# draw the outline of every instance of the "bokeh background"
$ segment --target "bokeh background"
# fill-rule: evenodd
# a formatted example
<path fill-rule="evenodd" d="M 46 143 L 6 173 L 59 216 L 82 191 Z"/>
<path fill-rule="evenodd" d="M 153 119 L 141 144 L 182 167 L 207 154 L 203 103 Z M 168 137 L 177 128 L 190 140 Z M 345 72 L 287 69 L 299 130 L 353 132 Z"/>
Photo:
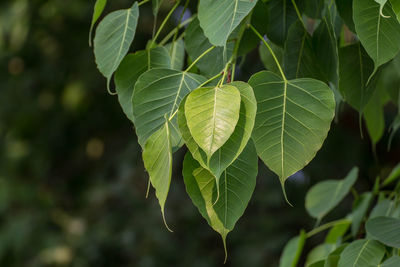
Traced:
<path fill-rule="evenodd" d="M 200 215 L 185 192 L 181 172 L 184 149 L 175 154 L 174 172 L 172 184 L 166 207 L 166 218 L 175 233 L 170 233 L 164 228 L 158 204 L 153 191 L 145 198 L 148 178 L 141 160 L 141 150 L 137 142 L 133 127 L 120 108 L 116 97 L 107 94 L 105 80 L 97 70 L 92 51 L 88 44 L 88 33 L 94 1 L 82 0 L 1 0 L 0 5 L 0 266 L 140 266 L 222 266 L 224 255 L 221 239 Z M 378 145 L 375 158 L 368 137 L 361 138 L 358 123 L 358 114 L 344 104 L 322 149 L 311 163 L 287 182 L 288 195 L 294 207 L 290 207 L 285 203 L 278 180 L 261 162 L 256 190 L 244 215 L 228 238 L 229 257 L 226 266 L 277 266 L 280 254 L 285 243 L 303 228 L 310 230 L 315 223 L 304 210 L 304 197 L 307 190 L 318 181 L 343 178 L 353 165 L 358 165 L 362 171 L 356 187 L 361 192 L 372 187 L 376 175 L 387 173 L 400 159 L 400 135 L 395 136 L 391 152 L 386 152 L 387 134 Z M 150 3 L 141 7 L 140 21 L 132 50 L 143 49 L 152 32 L 153 18 Z M 263 68 L 256 49 L 245 58 L 239 72 L 238 79 L 247 80 L 250 74 Z M 325 221 L 340 217 L 350 212 L 352 199 L 348 199 L 339 207 Z M 132 0 L 110 0 L 105 13 L 130 6 Z M 395 106 L 387 106 L 385 111 L 388 126 L 396 114 Z M 324 237 L 319 235 L 306 244 L 308 251 Z M 168 1 L 159 14 L 163 18 L 172 2 Z"/>

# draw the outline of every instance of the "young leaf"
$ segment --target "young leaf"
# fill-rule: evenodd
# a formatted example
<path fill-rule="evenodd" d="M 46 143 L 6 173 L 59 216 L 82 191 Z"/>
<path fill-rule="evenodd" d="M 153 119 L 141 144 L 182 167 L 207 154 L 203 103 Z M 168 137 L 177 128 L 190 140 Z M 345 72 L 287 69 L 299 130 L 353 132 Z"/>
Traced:
<path fill-rule="evenodd" d="M 211 87 L 199 88 L 188 95 L 185 105 L 185 114 L 188 127 L 193 138 L 199 146 L 206 154 L 208 159 L 227 141 L 232 134 L 235 128 L 239 118 L 240 105 L 241 99 L 239 90 L 235 87 L 231 85 L 225 85 L 221 87 Z"/>
<path fill-rule="evenodd" d="M 282 186 L 288 177 L 304 167 L 313 159 L 316 153 L 320 148 L 327 135 L 332 120 L 334 116 L 335 106 L 334 97 L 330 88 L 325 84 L 319 81 L 307 78 L 292 80 L 282 80 L 282 78 L 271 72 L 266 71 L 262 71 L 250 77 L 249 84 L 253 87 L 258 104 L 255 125 L 252 136 L 255 143 L 258 154 L 267 166 L 279 176 Z"/>
<path fill-rule="evenodd" d="M 373 59 L 375 67 L 375 71 L 382 65 L 395 57 L 400 49 L 400 25 L 395 16 L 389 4 L 385 5 L 383 9 L 383 13 L 386 17 L 381 16 L 380 5 L 373 0 L 354 0 L 353 5 L 353 17 L 357 34 L 360 40 L 370 57 Z"/>
<path fill-rule="evenodd" d="M 349 192 L 351 188 L 357 180 L 358 174 L 358 168 L 354 167 L 347 175 L 343 180 L 329 180 L 321 182 L 313 186 L 307 193 L 305 202 L 305 206 L 307 211 L 312 217 L 320 220 L 333 209 L 336 205 L 340 203 Z"/>
<path fill-rule="evenodd" d="M 297 264 L 300 258 L 306 239 L 306 233 L 303 231 L 301 231 L 299 236 L 292 238 L 286 245 L 283 250 L 282 254 L 280 258 L 279 267 L 292 267 L 297 266 Z"/>
<path fill-rule="evenodd" d="M 107 1 L 108 0 L 96 0 L 96 2 L 94 6 L 93 17 L 92 15 L 92 20 L 89 32 L 89 46 L 93 45 L 92 44 L 92 36 L 93 28 L 95 24 L 101 15 L 106 5 Z"/>
<path fill-rule="evenodd" d="M 371 192 L 367 192 L 365 193 L 364 193 L 357 199 L 353 205 L 353 210 L 351 214 L 352 225 L 351 226 L 351 232 L 354 237 L 356 237 L 359 230 L 361 224 L 365 217 L 373 197 L 373 195 Z"/>
<path fill-rule="evenodd" d="M 157 131 L 149 137 L 144 147 L 142 156 L 145 167 L 149 174 L 151 185 L 155 188 L 157 197 L 159 201 L 164 222 L 168 230 L 170 230 L 166 223 L 164 209 L 169 190 L 172 172 L 172 147 L 170 127 L 171 127 L 170 123 L 165 119 L 163 126 Z"/>
<path fill-rule="evenodd" d="M 219 178 L 224 170 L 239 156 L 248 142 L 254 125 L 257 105 L 253 90 L 247 83 L 236 81 L 230 84 L 234 86 L 240 91 L 241 99 L 239 119 L 234 131 L 228 140 L 211 158 L 208 165 L 207 162 L 207 158 L 206 154 L 196 143 L 190 133 L 185 115 L 185 103 L 186 99 L 182 100 L 178 113 L 178 122 L 181 133 L 186 145 L 194 158 L 199 162 L 202 167 L 208 169 L 215 177 Z"/>
<path fill-rule="evenodd" d="M 171 59 L 171 68 L 177 70 L 182 70 L 184 65 L 185 51 L 184 43 L 182 39 L 180 39 L 172 43 L 168 43 L 165 47 L 168 51 L 170 55 Z"/>
<path fill-rule="evenodd" d="M 231 57 L 234 46 L 234 42 L 228 42 L 225 46 L 217 47 L 212 50 L 199 60 L 196 65 L 203 74 L 208 77 L 211 77 L 221 72 L 225 66 L 227 60 Z M 201 27 L 200 26 L 199 21 L 196 17 L 188 26 L 185 32 L 185 47 L 189 57 L 193 60 L 199 57 L 204 52 L 212 46 L 211 44 L 205 35 Z"/>
<path fill-rule="evenodd" d="M 106 16 L 100 23 L 97 28 L 94 40 L 94 53 L 98 69 L 107 79 L 107 87 L 109 90 L 109 86 L 111 77 L 120 64 L 124 57 L 127 53 L 132 42 L 135 34 L 139 13 L 138 3 L 136 1 L 133 6 L 128 9 L 115 11 Z"/>
<path fill-rule="evenodd" d="M 213 0 L 201 0 L 198 9 L 198 18 L 200 22 L 200 25 L 211 44 L 218 46 L 225 46 L 229 36 L 254 7 L 258 1 L 254 0 L 221 0 L 217 1 Z"/>
<path fill-rule="evenodd" d="M 392 6 L 393 10 L 395 13 L 399 22 L 400 22 L 400 2 L 397 0 L 390 0 L 390 2 Z"/>
<path fill-rule="evenodd" d="M 127 117 L 133 122 L 132 96 L 135 84 L 140 75 L 150 68 L 171 68 L 171 60 L 167 50 L 163 47 L 157 47 L 148 51 L 142 50 L 126 56 L 125 57 L 116 71 L 114 76 L 114 80 L 116 88 L 116 92 L 118 93 L 118 99 L 123 110 Z"/>
<path fill-rule="evenodd" d="M 295 9 L 291 1 L 292 0 L 271 0 L 268 2 L 269 8 L 269 19 L 267 36 L 271 41 L 280 46 L 283 47 L 289 30 L 289 27 L 298 19 L 296 13 Z"/>
<path fill-rule="evenodd" d="M 341 253 L 339 262 L 337 267 L 350 267 L 348 266 L 356 267 L 377 266 L 381 261 L 385 253 L 385 249 L 379 242 L 372 240 L 361 239 L 353 242 L 345 248 L 343 252 Z"/>
<path fill-rule="evenodd" d="M 400 266 L 400 257 L 396 255 L 392 257 L 383 262 L 380 266 L 381 267 L 396 267 Z"/>
<path fill-rule="evenodd" d="M 366 226 L 366 230 L 369 236 L 373 239 L 377 240 L 386 245 L 391 247 L 400 248 L 400 219 L 393 218 L 389 217 L 376 217 L 367 221 Z"/>
<path fill-rule="evenodd" d="M 258 161 L 253 143 L 250 141 L 237 159 L 224 172 L 219 182 L 219 187 L 221 192 L 217 202 L 215 203 L 217 196 L 217 188 L 214 176 L 205 169 L 201 167 L 197 161 L 193 159 L 191 153 L 186 153 L 183 165 L 183 174 L 186 190 L 193 203 L 212 228 L 220 234 L 223 240 L 224 246 L 226 249 L 226 237 L 229 232 L 232 231 L 238 219 L 242 216 L 253 193 L 256 184 L 256 180 L 258 165 Z"/>
<path fill-rule="evenodd" d="M 182 99 L 189 93 L 195 89 L 206 80 L 204 77 L 195 74 L 169 69 L 150 69 L 139 77 L 135 85 L 132 101 L 133 105 L 133 113 L 135 128 L 138 138 L 139 144 L 143 147 L 147 139 L 163 125 L 165 120 L 163 117 L 172 118 L 177 110 Z M 171 122 L 174 128 L 178 128 L 175 118 Z"/>

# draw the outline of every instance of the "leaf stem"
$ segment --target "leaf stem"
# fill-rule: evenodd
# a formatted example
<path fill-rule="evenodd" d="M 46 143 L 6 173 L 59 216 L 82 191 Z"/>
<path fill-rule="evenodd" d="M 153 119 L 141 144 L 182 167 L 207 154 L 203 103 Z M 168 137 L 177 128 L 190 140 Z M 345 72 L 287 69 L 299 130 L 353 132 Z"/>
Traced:
<path fill-rule="evenodd" d="M 271 54 L 277 66 L 282 77 L 285 82 L 287 81 L 287 79 L 278 60 L 275 54 L 270 46 L 256 29 L 250 24 L 247 25 L 250 27 L 250 28 L 259 38 L 264 44 L 267 48 Z"/>
<path fill-rule="evenodd" d="M 150 1 L 151 0 L 144 0 L 140 2 L 139 1 L 138 6 L 140 6 Z"/>
<path fill-rule="evenodd" d="M 174 37 L 175 32 L 176 32 L 181 28 L 185 26 L 191 22 L 195 17 L 196 16 L 192 16 L 180 24 L 176 27 L 164 37 L 160 43 L 160 45 L 164 45 L 173 35 Z"/>
<path fill-rule="evenodd" d="M 178 26 L 180 25 L 187 8 L 190 1 L 191 0 L 186 0 L 184 7 L 181 13 L 177 24 L 178 24 Z M 170 48 L 170 52 L 171 54 L 173 50 L 175 45 L 175 40 L 177 39 L 178 33 L 180 31 L 176 30 L 172 40 L 171 50 Z"/>
<path fill-rule="evenodd" d="M 200 85 L 198 87 L 200 88 L 207 84 L 208 83 L 214 80 L 223 74 L 223 72 L 221 72 L 211 78 L 204 82 Z"/>
<path fill-rule="evenodd" d="M 341 219 L 339 220 L 333 221 L 320 226 L 312 230 L 306 234 L 306 237 L 309 238 L 325 230 L 337 225 L 344 224 L 352 222 L 351 221 L 347 219 Z"/>
<path fill-rule="evenodd" d="M 231 64 L 232 58 L 231 59 L 229 62 L 228 61 L 222 73 L 223 75 L 220 81 L 218 82 L 217 87 L 220 87 L 223 83 L 225 79 L 226 75 L 228 72 L 230 64 Z"/>
<path fill-rule="evenodd" d="M 183 72 L 188 72 L 198 61 L 208 53 L 214 49 L 215 47 L 216 46 L 212 46 L 205 51 L 196 59 L 192 62 L 192 64 Z"/>
<path fill-rule="evenodd" d="M 180 2 L 180 0 L 178 0 L 169 12 L 163 21 L 155 35 L 150 46 L 151 47 L 155 42 L 165 25 L 166 23 L 169 19 L 172 14 L 178 6 Z"/>

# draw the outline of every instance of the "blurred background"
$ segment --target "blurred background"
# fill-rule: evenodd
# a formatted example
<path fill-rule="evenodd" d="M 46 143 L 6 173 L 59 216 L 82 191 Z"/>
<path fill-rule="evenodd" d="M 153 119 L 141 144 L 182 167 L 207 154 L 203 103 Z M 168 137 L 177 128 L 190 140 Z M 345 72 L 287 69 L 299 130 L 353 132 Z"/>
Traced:
<path fill-rule="evenodd" d="M 116 97 L 108 95 L 105 80 L 97 70 L 92 51 L 88 44 L 88 34 L 94 1 L 80 0 L 1 0 L 0 5 L 0 266 L 200 266 L 222 266 L 224 255 L 221 239 L 200 215 L 185 192 L 181 172 L 184 149 L 176 153 L 173 180 L 166 207 L 166 218 L 174 233 L 167 232 L 163 224 L 157 200 L 152 189 L 148 200 L 145 196 L 148 178 L 141 159 L 141 152 L 132 125 L 122 112 Z M 229 258 L 226 266 L 277 266 L 284 244 L 303 228 L 310 230 L 315 223 L 304 210 L 304 197 L 307 190 L 318 181 L 343 178 L 354 164 L 362 170 L 356 189 L 362 192 L 371 188 L 377 174 L 387 173 L 400 159 L 400 145 L 399 134 L 394 138 L 391 152 L 387 152 L 387 133 L 378 145 L 375 158 L 368 137 L 361 138 L 358 123 L 358 113 L 344 105 L 322 149 L 311 163 L 287 182 L 287 189 L 293 208 L 285 203 L 278 180 L 261 162 L 256 190 L 243 217 L 239 220 L 234 231 L 228 235 Z M 140 21 L 132 50 L 143 49 L 152 32 L 153 14 L 149 3 L 141 7 Z M 247 80 L 250 74 L 263 69 L 257 49 L 247 56 L 239 72 L 239 79 Z M 353 199 L 349 198 L 325 220 L 327 221 L 349 213 Z M 108 3 L 105 13 L 130 6 L 133 1 L 115 0 Z M 385 113 L 387 128 L 396 114 L 396 107 L 388 106 Z M 319 235 L 306 244 L 309 250 L 324 237 Z M 162 20 L 172 2 L 167 1 L 159 16 Z"/>

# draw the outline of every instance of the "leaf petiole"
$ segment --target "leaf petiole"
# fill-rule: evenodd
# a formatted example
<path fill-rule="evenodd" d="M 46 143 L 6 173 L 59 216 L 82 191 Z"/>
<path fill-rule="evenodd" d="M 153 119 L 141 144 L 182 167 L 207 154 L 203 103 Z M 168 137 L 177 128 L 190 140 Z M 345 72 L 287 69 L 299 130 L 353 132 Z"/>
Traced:
<path fill-rule="evenodd" d="M 192 62 L 192 64 L 183 72 L 188 72 L 198 61 L 208 53 L 214 49 L 215 47 L 216 46 L 212 46 L 205 51 L 196 59 Z"/>
<path fill-rule="evenodd" d="M 155 42 L 165 25 L 167 21 L 168 21 L 172 14 L 178 6 L 180 2 L 180 0 L 178 0 L 169 12 L 163 21 L 161 25 L 155 35 L 150 46 L 151 47 Z"/>
<path fill-rule="evenodd" d="M 137 6 L 140 6 L 150 1 L 151 0 L 143 0 L 137 4 L 139 5 Z"/>
<path fill-rule="evenodd" d="M 347 224 L 351 222 L 350 220 L 346 219 L 339 219 L 341 220 L 336 220 L 325 224 L 318 227 L 312 230 L 306 234 L 306 237 L 309 238 L 321 232 L 337 225 L 343 224 Z"/>

